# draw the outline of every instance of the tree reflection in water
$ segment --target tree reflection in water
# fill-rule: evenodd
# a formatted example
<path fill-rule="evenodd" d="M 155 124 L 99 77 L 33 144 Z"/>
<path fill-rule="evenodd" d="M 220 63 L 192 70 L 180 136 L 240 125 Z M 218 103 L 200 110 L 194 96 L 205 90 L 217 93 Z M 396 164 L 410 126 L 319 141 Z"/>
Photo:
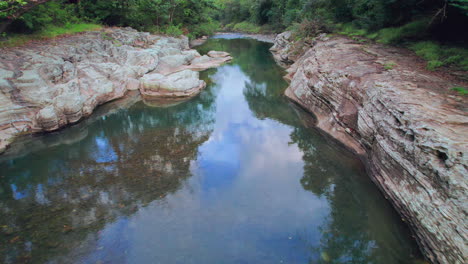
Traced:
<path fill-rule="evenodd" d="M 314 121 L 312 116 L 291 103 L 287 103 L 282 95 L 284 86 L 277 76 L 283 76 L 278 67 L 271 67 L 254 71 L 244 70 L 251 80 L 245 84 L 244 94 L 250 108 L 258 118 L 275 120 L 293 127 L 293 131 L 290 136 L 292 144 L 296 144 L 303 153 L 304 169 L 304 175 L 300 181 L 304 189 L 310 191 L 319 197 L 324 197 L 328 201 L 331 211 L 320 228 L 321 233 L 319 246 L 309 245 L 317 258 L 313 259 L 309 263 L 396 263 L 404 263 L 411 262 L 408 256 L 420 258 L 419 252 L 408 236 L 409 230 L 403 225 L 397 224 L 401 221 L 389 204 L 375 186 L 366 175 L 362 164 L 331 140 L 324 140 L 313 127 Z M 265 63 L 271 57 L 259 51 L 245 52 L 250 46 L 246 44 L 241 47 L 245 54 L 261 54 L 261 56 L 251 56 L 239 65 L 253 65 Z"/>
<path fill-rule="evenodd" d="M 195 100 L 167 107 L 150 107 L 136 98 L 125 101 L 118 110 L 107 112 L 105 106 L 88 120 L 56 134 L 26 139 L 17 144 L 0 161 L 0 260 L 6 263 L 29 262 L 67 263 L 74 262 L 95 263 L 101 260 L 109 262 L 162 263 L 299 263 L 413 263 L 418 252 L 401 221 L 366 175 L 359 161 L 312 128 L 313 119 L 282 97 L 286 84 L 282 79 L 284 72 L 274 62 L 268 50 L 269 45 L 252 40 L 209 40 L 201 49 L 201 53 L 211 50 L 226 50 L 235 57 L 233 64 L 202 73 L 202 78 L 211 83 Z"/>
<path fill-rule="evenodd" d="M 156 200 L 164 200 L 164 197 L 178 190 L 187 178 L 191 176 L 190 169 L 191 162 L 196 159 L 199 146 L 209 138 L 213 125 L 215 108 L 211 91 L 207 90 L 204 94 L 192 102 L 168 108 L 148 108 L 141 102 L 88 124 L 80 124 L 61 133 L 59 138 L 68 138 L 84 134 L 85 136 L 70 144 L 53 140 L 53 144 L 59 146 L 50 146 L 46 154 L 38 155 L 34 153 L 1 163 L 2 171 L 0 186 L 0 260 L 5 263 L 26 261 L 33 257 L 34 262 L 42 263 L 55 254 L 59 256 L 72 249 L 78 249 L 81 245 L 94 246 L 83 241 L 95 241 L 99 231 L 108 223 L 132 214 Z M 49 142 L 42 137 L 42 142 Z"/>

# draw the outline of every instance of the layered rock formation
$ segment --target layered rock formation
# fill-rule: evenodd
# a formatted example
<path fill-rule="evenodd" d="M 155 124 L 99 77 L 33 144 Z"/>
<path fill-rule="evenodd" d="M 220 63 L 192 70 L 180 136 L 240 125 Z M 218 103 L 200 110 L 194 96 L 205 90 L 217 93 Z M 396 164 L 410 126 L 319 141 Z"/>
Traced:
<path fill-rule="evenodd" d="M 204 81 L 198 79 L 198 71 L 217 66 L 232 59 L 229 54 L 213 52 L 209 55 L 201 56 L 197 51 L 189 49 L 188 39 L 184 37 L 178 38 L 158 36 L 129 29 L 114 28 L 67 37 L 47 42 L 29 44 L 20 48 L 2 49 L 0 55 L 0 154 L 17 134 L 56 130 L 90 115 L 97 106 L 124 96 L 128 90 L 139 90 L 146 98 L 175 97 L 181 96 L 185 98 L 197 94 L 205 85 Z"/>
<path fill-rule="evenodd" d="M 287 96 L 315 115 L 318 128 L 326 132 L 359 154 L 367 157 L 369 171 L 372 178 L 408 224 L 416 236 L 421 248 L 429 260 L 434 263 L 465 263 L 468 256 L 467 194 L 468 160 L 468 120 L 466 99 L 450 91 L 450 87 L 467 85 L 424 70 L 411 53 L 404 50 L 372 44 L 359 44 L 342 37 L 329 38 L 322 36 L 298 50 L 289 40 L 291 33 L 284 33 L 278 36 L 272 51 L 280 64 L 285 65 L 295 62 L 287 71 L 290 85 L 286 92 Z"/>

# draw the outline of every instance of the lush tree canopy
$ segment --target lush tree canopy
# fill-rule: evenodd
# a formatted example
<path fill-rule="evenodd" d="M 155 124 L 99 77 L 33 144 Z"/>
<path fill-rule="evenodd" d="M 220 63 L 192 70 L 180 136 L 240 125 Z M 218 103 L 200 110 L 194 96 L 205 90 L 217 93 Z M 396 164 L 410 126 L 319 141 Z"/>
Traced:
<path fill-rule="evenodd" d="M 0 5 L 0 32 L 14 20 L 14 31 L 34 31 L 42 28 L 49 24 L 58 25 L 78 21 L 98 23 L 121 26 L 130 26 L 140 30 L 166 32 L 172 34 L 188 33 L 193 37 L 211 33 L 221 28 L 218 21 L 224 25 L 240 23 L 243 27 L 262 26 L 278 32 L 304 21 L 319 20 L 327 24 L 351 24 L 356 27 L 371 31 L 389 27 L 400 27 L 410 22 L 418 20 L 425 20 L 432 30 L 445 36 L 450 35 L 465 35 L 463 31 L 468 21 L 468 0 L 73 0 L 1 0 Z"/>
<path fill-rule="evenodd" d="M 22 32 L 37 31 L 48 25 L 61 25 L 78 21 L 100 23 L 114 26 L 130 26 L 140 30 L 155 31 L 161 31 L 176 35 L 184 33 L 190 34 L 195 37 L 204 34 L 209 34 L 218 29 L 218 25 L 212 18 L 214 13 L 217 9 L 213 0 L 77 0 L 73 1 L 67 0 L 8 0 L 0 2 L 0 23 L 4 28 L 13 22 L 10 30 Z"/>
<path fill-rule="evenodd" d="M 221 21 L 226 24 L 246 20 L 260 25 L 267 24 L 271 24 L 282 28 L 287 27 L 296 22 L 300 22 L 304 19 L 310 19 L 318 17 L 336 22 L 352 22 L 361 27 L 369 29 L 376 29 L 391 26 L 400 25 L 418 17 L 425 16 L 441 20 L 447 19 L 451 16 L 468 15 L 468 0 L 350 0 L 219 0 L 223 5 L 223 13 L 221 16 Z"/>

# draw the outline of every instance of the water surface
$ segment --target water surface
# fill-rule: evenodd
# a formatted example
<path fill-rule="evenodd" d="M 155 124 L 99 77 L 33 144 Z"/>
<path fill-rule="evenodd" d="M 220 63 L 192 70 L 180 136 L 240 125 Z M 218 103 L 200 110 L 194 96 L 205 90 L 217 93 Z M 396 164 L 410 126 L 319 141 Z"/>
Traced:
<path fill-rule="evenodd" d="M 288 85 L 281 79 L 284 73 L 274 62 L 268 50 L 269 44 L 247 39 L 212 39 L 198 49 L 203 53 L 213 49 L 228 51 L 235 57 L 233 63 L 201 74 L 210 85 L 198 97 L 188 102 L 168 107 L 151 107 L 134 97 L 118 102 L 119 107 L 104 106 L 90 119 L 58 133 L 22 140 L 0 161 L 0 262 L 9 263 L 325 263 L 415 263 L 418 253 L 413 240 L 399 218 L 366 175 L 361 163 L 346 151 L 311 128 L 312 119 L 281 96 Z"/>

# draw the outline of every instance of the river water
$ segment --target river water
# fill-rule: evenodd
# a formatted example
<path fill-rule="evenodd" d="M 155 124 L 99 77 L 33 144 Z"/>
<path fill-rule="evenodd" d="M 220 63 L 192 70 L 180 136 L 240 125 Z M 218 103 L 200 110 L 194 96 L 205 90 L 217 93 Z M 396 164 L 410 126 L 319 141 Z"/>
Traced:
<path fill-rule="evenodd" d="M 198 49 L 202 53 L 212 50 L 229 51 L 235 58 L 232 63 L 201 73 L 209 86 L 196 98 L 184 103 L 163 107 L 148 104 L 132 97 L 102 107 L 90 118 L 77 125 L 53 134 L 26 138 L 15 144 L 8 154 L 0 158 L 0 262 L 7 263 L 319 263 L 419 263 L 419 252 L 406 227 L 366 174 L 360 161 L 313 129 L 313 119 L 281 96 L 288 84 L 281 79 L 285 72 L 275 64 L 268 50 L 271 44 L 245 39 L 212 39 Z"/>

